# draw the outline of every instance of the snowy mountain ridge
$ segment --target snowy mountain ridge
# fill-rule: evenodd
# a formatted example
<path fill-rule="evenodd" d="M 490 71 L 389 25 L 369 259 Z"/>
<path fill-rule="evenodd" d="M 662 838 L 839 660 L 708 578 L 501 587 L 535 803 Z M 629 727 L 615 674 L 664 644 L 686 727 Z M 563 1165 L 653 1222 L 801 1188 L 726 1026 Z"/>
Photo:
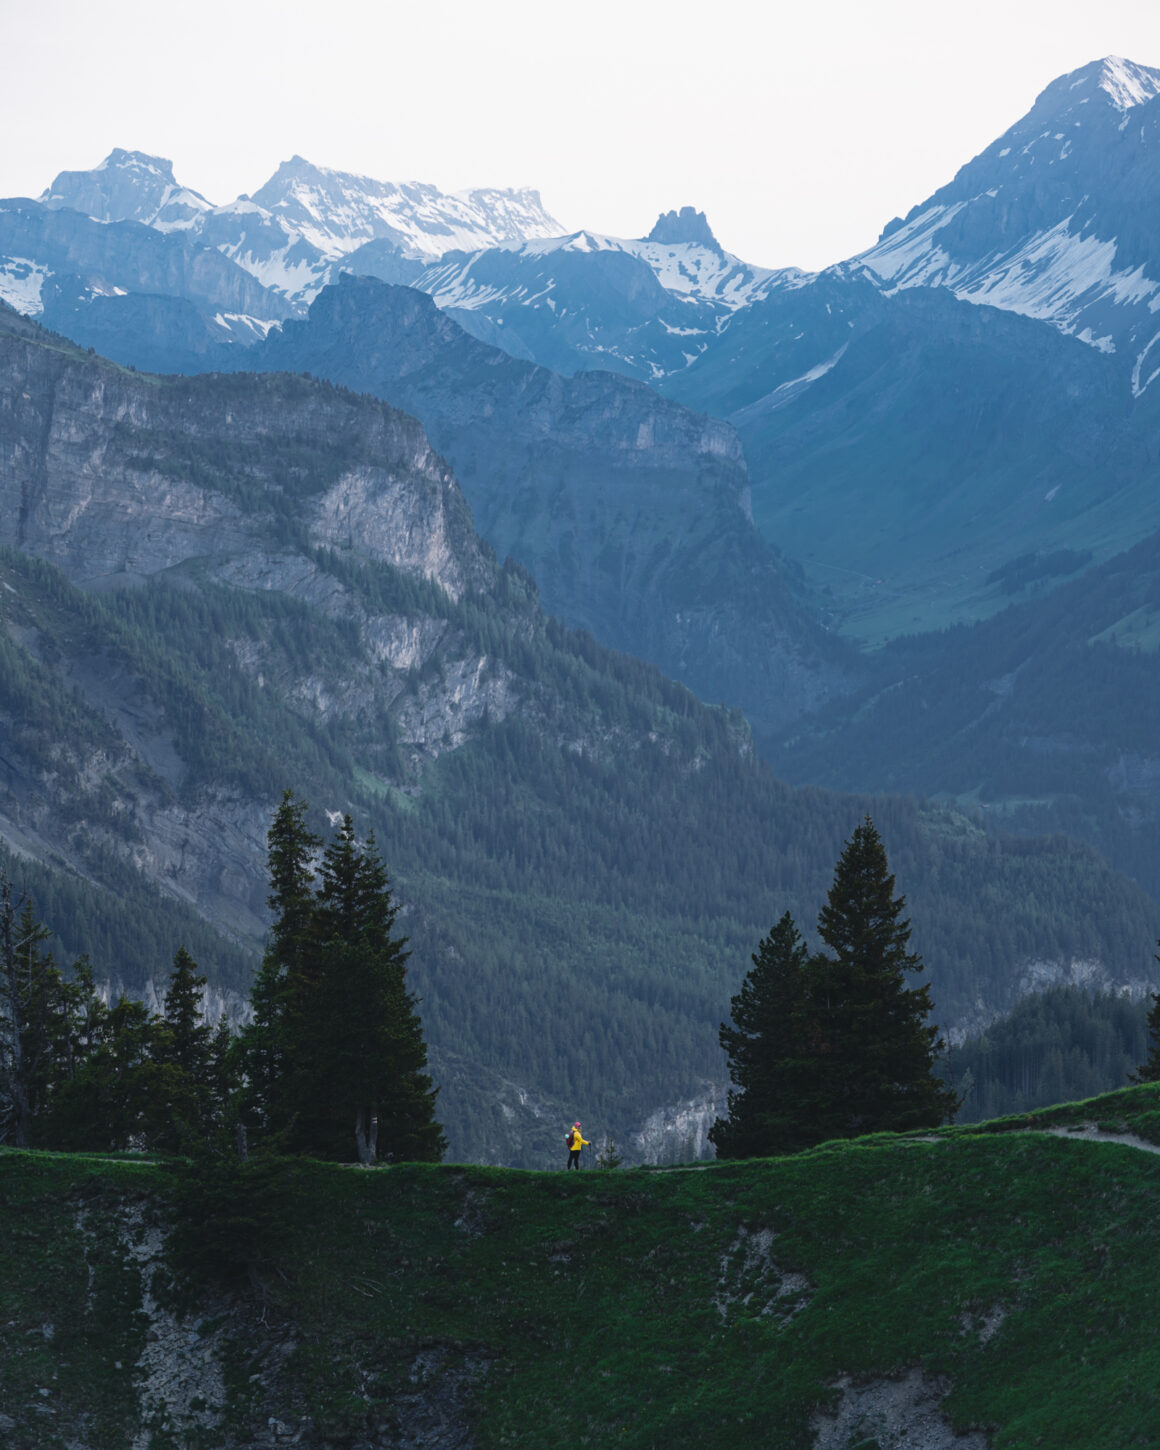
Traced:
<path fill-rule="evenodd" d="M 889 224 L 876 244 L 858 258 L 895 289 L 923 286 L 945 287 L 966 301 L 993 306 L 1043 321 L 1101 351 L 1124 354 L 1130 363 L 1136 396 L 1155 377 L 1146 362 L 1160 336 L 1160 264 L 1150 217 L 1155 191 L 1142 192 L 1141 180 L 1154 178 L 1160 159 L 1160 70 L 1110 56 L 1057 79 L 1043 91 L 1028 114 L 959 171 L 955 178 L 902 220 Z"/>
<path fill-rule="evenodd" d="M 201 194 L 179 184 L 175 178 L 171 161 L 144 153 L 115 148 L 98 166 L 89 171 L 62 171 L 38 199 L 51 208 L 67 207 L 103 222 L 127 220 L 137 221 L 163 231 L 190 229 L 213 205 Z"/>
<path fill-rule="evenodd" d="M 133 220 L 162 231 L 184 231 L 195 241 L 224 253 L 258 280 L 297 305 L 306 305 L 333 276 L 332 265 L 369 242 L 386 242 L 402 257 L 428 263 L 450 249 L 478 249 L 531 237 L 556 236 L 563 230 L 533 189 L 480 188 L 450 195 L 427 183 L 394 184 L 314 165 L 298 156 L 282 164 L 256 193 L 219 206 L 178 183 L 169 160 L 117 147 L 93 170 L 60 173 L 39 199 L 47 207 L 72 209 L 102 222 Z"/>
<path fill-rule="evenodd" d="M 333 261 L 371 240 L 388 239 L 407 255 L 433 259 L 450 250 L 476 249 L 526 238 L 556 236 L 564 229 L 545 209 L 537 190 L 484 188 L 448 194 L 425 182 L 394 183 L 316 166 L 297 156 L 283 164 L 251 200 L 283 219 L 301 237 Z"/>
<path fill-rule="evenodd" d="M 424 182 L 392 183 L 316 165 L 297 155 L 280 165 L 272 177 L 253 194 L 219 206 L 177 182 L 170 160 L 118 148 L 90 171 L 61 172 L 39 199 L 47 206 L 72 208 L 101 221 L 134 220 L 164 231 L 180 231 L 230 257 L 263 284 L 299 306 L 308 304 L 339 269 L 376 268 L 385 247 L 391 257 L 414 265 L 415 284 L 437 297 L 440 305 L 473 310 L 510 295 L 478 278 L 478 258 L 495 250 L 541 260 L 556 252 L 618 251 L 643 261 L 674 298 L 709 303 L 733 313 L 768 293 L 769 288 L 805 278 L 799 270 L 754 267 L 720 248 L 703 214 L 688 206 L 661 216 L 648 238 L 626 239 L 583 230 L 568 233 L 546 209 L 536 189 L 478 188 L 450 194 Z"/>
<path fill-rule="evenodd" d="M 475 309 L 494 302 L 511 300 L 524 291 L 523 301 L 533 300 L 522 281 L 515 280 L 506 288 L 479 278 L 480 262 L 486 253 L 503 252 L 515 259 L 546 259 L 557 253 L 618 252 L 642 260 L 652 270 L 661 286 L 679 299 L 715 303 L 733 312 L 768 294 L 772 287 L 804 279 L 807 275 L 794 268 L 772 269 L 752 266 L 731 255 L 694 242 L 664 243 L 641 239 L 625 239 L 583 230 L 566 235 L 508 243 L 467 253 L 455 252 L 430 265 L 421 273 L 415 284 L 432 295 L 441 307 Z"/>

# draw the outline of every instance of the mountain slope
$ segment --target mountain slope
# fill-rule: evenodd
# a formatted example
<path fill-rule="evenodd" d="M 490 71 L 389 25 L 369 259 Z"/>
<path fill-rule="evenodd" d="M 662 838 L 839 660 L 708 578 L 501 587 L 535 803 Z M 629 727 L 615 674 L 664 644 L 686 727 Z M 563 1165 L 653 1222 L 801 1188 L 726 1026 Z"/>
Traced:
<path fill-rule="evenodd" d="M 405 906 L 415 981 L 436 1060 L 449 1065 L 440 1107 L 458 1153 L 498 1161 L 536 1161 L 547 1115 L 598 1111 L 626 1141 L 660 1105 L 673 1105 L 681 1137 L 703 1131 L 722 1069 L 715 1031 L 757 940 L 786 908 L 809 927 L 845 836 L 872 809 L 914 913 L 916 946 L 929 957 L 940 1022 L 984 1022 L 1045 974 L 1068 980 L 1077 962 L 1107 985 L 1141 992 L 1153 979 L 1158 909 L 1091 852 L 1065 842 L 990 840 L 962 818 L 905 803 L 790 790 L 758 762 L 738 716 L 707 708 L 656 672 L 545 619 L 528 576 L 516 565 L 499 568 L 473 535 L 462 494 L 416 422 L 366 397 L 286 374 L 165 380 L 126 372 L 0 311 L 0 510 L 8 545 L 0 591 L 0 709 L 3 713 L 0 837 L 14 849 L 116 894 L 128 870 L 252 949 L 263 933 L 265 830 L 283 786 L 310 800 L 316 825 L 346 809 L 378 838 Z M 118 961 L 96 961 L 103 976 L 123 975 Z M 166 974 L 176 940 L 153 973 Z M 220 962 L 199 962 L 220 983 Z"/>
<path fill-rule="evenodd" d="M 393 281 L 405 281 L 428 293 L 473 335 L 565 374 L 597 366 L 650 382 L 687 368 L 729 324 L 732 316 L 780 287 L 795 284 L 805 276 L 793 268 L 779 271 L 750 266 L 721 248 L 703 215 L 687 207 L 661 216 L 647 239 L 627 240 L 584 232 L 474 252 L 449 254 L 413 277 L 402 278 L 380 267 L 364 250 L 350 254 L 348 267 Z"/>
<path fill-rule="evenodd" d="M 762 541 L 749 519 L 748 481 L 736 437 L 727 427 L 661 400 L 643 386 L 606 374 L 587 373 L 568 380 L 473 340 L 419 292 L 348 277 L 319 295 L 306 321 L 288 326 L 246 356 L 246 365 L 306 371 L 387 399 L 419 416 L 439 449 L 449 458 L 467 494 L 477 525 L 502 556 L 511 555 L 534 574 L 547 608 L 611 646 L 650 660 L 706 698 L 742 707 L 762 730 L 845 685 L 853 661 L 795 602 L 778 559 Z"/>
<path fill-rule="evenodd" d="M 1160 71 L 1111 56 L 1056 79 L 1040 94 L 1030 112 L 957 173 L 953 181 L 886 228 L 878 243 L 858 259 L 895 287 L 947 287 L 959 297 L 1039 318 L 1105 352 L 1116 352 L 1129 363 L 1133 393 L 1140 394 L 1160 369 L 1152 350 L 1160 335 L 1155 316 L 1160 286 L 1153 217 L 1160 180 Z"/>
<path fill-rule="evenodd" d="M 86 346 L 100 347 L 126 364 L 167 368 L 194 367 L 231 343 L 249 344 L 290 311 L 286 301 L 216 250 L 198 245 L 182 229 L 167 233 L 135 221 L 98 222 L 72 210 L 21 199 L 0 201 L 0 299 Z"/>
<path fill-rule="evenodd" d="M 840 789 L 900 790 L 973 803 L 1002 828 L 1032 832 L 1063 831 L 1093 844 L 1155 896 L 1160 888 L 1160 765 L 1155 748 L 1155 726 L 1160 704 L 1155 652 L 1160 641 L 1160 534 L 1069 582 L 1082 557 L 1053 554 L 1030 556 L 992 580 L 990 587 L 1009 607 L 981 625 L 892 642 L 869 661 L 873 679 L 866 687 L 769 748 L 777 769 L 790 778 Z"/>
<path fill-rule="evenodd" d="M 199 1185 L 168 1166 L 0 1151 L 0 1251 L 9 1320 L 0 1332 L 0 1391 L 15 1446 L 130 1444 L 160 1420 L 177 1436 L 238 1450 L 274 1438 L 315 1450 L 337 1443 L 507 1446 L 536 1450 L 590 1442 L 713 1450 L 921 1446 L 925 1450 L 986 1450 L 987 1445 L 1148 1446 L 1160 1410 L 1155 1343 L 1138 1328 L 1154 1315 L 1157 1226 L 1156 1091 L 1150 1087 L 1075 1105 L 1076 1135 L 991 1131 L 837 1144 L 794 1158 L 705 1166 L 699 1171 L 529 1174 L 458 1166 L 400 1165 L 366 1174 L 308 1161 L 229 1171 Z M 1110 1141 L 1087 1141 L 1095 1122 L 1118 1126 Z"/>
<path fill-rule="evenodd" d="M 749 309 L 701 360 L 663 385 L 666 394 L 734 422 L 742 439 L 751 474 L 755 523 L 829 592 L 845 631 L 872 641 L 984 616 L 1005 602 L 987 580 L 991 572 L 1028 553 L 1091 549 L 1099 559 L 1131 546 L 1160 524 L 1156 490 L 1155 407 L 1151 397 L 1129 397 L 1123 360 L 1086 347 L 1031 319 L 961 301 L 943 288 L 916 288 L 891 294 L 865 269 L 835 268 L 800 288 L 780 291 Z"/>

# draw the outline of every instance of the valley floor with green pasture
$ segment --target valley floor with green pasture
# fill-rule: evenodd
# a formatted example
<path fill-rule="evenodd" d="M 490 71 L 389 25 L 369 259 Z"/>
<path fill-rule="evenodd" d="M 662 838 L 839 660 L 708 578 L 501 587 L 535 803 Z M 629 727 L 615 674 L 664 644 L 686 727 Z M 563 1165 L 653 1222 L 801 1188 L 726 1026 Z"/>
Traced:
<path fill-rule="evenodd" d="M 213 1160 L 200 1165 L 0 1151 L 0 1441 L 12 1450 L 134 1450 L 280 1445 L 558 1450 L 562 1447 L 778 1447 L 1117 1450 L 1160 1444 L 1160 1152 L 1160 1086 L 1147 1085 L 1026 1117 L 934 1132 L 832 1143 L 795 1157 L 672 1168 L 541 1172 L 451 1165 L 355 1169 L 301 1160 Z"/>

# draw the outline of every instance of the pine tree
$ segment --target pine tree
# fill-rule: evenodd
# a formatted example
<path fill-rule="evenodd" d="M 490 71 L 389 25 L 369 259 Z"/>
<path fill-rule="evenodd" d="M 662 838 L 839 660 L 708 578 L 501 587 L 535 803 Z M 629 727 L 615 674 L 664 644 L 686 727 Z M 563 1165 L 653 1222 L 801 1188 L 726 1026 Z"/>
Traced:
<path fill-rule="evenodd" d="M 596 1158 L 596 1167 L 602 1171 L 614 1171 L 623 1165 L 624 1159 L 612 1137 L 608 1137 Z"/>
<path fill-rule="evenodd" d="M 268 835 L 271 891 L 268 900 L 276 918 L 251 997 L 255 1020 L 241 1034 L 236 1060 L 246 1084 L 242 1095 L 246 1117 L 299 1150 L 325 1157 L 350 1158 L 352 1143 L 364 1164 L 381 1158 L 439 1161 L 446 1140 L 434 1116 L 436 1092 L 426 1071 L 427 1055 L 415 999 L 406 987 L 406 939 L 392 935 L 397 912 L 384 865 L 372 837 L 360 847 L 349 815 L 324 851 L 315 877 L 313 862 L 320 840 L 305 825 L 306 805 L 286 791 Z"/>
<path fill-rule="evenodd" d="M 60 1087 L 45 1125 L 46 1145 L 70 1151 L 122 1151 L 128 1149 L 158 1149 L 165 1151 L 181 1146 L 181 1135 L 175 1130 L 173 1069 L 165 1062 L 168 1035 L 164 1020 L 150 1013 L 143 1003 L 123 996 L 105 1015 L 98 1043 L 75 1075 Z"/>
<path fill-rule="evenodd" d="M 0 879 L 0 1115 L 5 1135 L 18 1146 L 44 1143 L 43 1127 L 57 1092 L 71 1078 L 92 1046 L 94 1030 L 104 1010 L 93 989 L 91 969 L 84 958 L 74 965 L 72 980 L 66 980 L 45 945 L 53 933 L 38 920 L 31 898 L 25 895 L 17 912 L 6 876 Z"/>
<path fill-rule="evenodd" d="M 30 1108 L 26 1066 L 23 1051 L 26 1024 L 20 980 L 20 943 L 10 883 L 5 870 L 0 876 L 0 989 L 4 997 L 0 1007 L 0 1107 L 4 1136 L 18 1147 L 26 1147 L 30 1126 Z"/>
<path fill-rule="evenodd" d="M 821 960 L 818 1023 L 826 1064 L 826 1095 L 831 1106 L 829 1132 L 846 1137 L 877 1130 L 902 1130 L 938 1125 L 957 1111 L 957 1097 L 934 1072 L 934 1057 L 941 1048 L 937 1027 L 925 1025 L 932 1007 L 929 987 L 907 988 L 905 975 L 923 972 L 923 961 L 909 950 L 910 923 L 902 917 L 906 898 L 894 896 L 895 879 L 889 871 L 885 849 L 869 815 L 845 845 L 818 921 L 819 934 L 831 953 Z"/>
<path fill-rule="evenodd" d="M 721 1024 L 719 1039 L 728 1057 L 732 1088 L 728 1096 L 728 1118 L 716 1120 L 708 1135 L 720 1158 L 744 1158 L 796 1151 L 827 1136 L 815 1126 L 819 1064 L 812 998 L 813 976 L 809 952 L 788 911 L 761 943 L 739 993 L 730 1000 L 732 1025 Z"/>
<path fill-rule="evenodd" d="M 194 1082 L 204 1082 L 208 1076 L 209 1044 L 212 1031 L 202 1014 L 202 995 L 208 979 L 198 973 L 197 964 L 182 945 L 175 954 L 172 971 L 163 1006 L 163 1015 L 170 1032 L 169 1058 Z"/>
<path fill-rule="evenodd" d="M 220 1094 L 214 1079 L 218 1068 L 213 1055 L 214 1032 L 204 1017 L 202 1006 L 207 977 L 199 974 L 197 964 L 183 945 L 177 951 L 163 1005 L 163 1017 L 159 1028 L 157 1050 L 160 1064 L 167 1070 L 164 1076 L 165 1089 L 168 1095 L 171 1127 L 164 1144 L 156 1145 L 174 1149 L 186 1146 L 191 1138 L 205 1138 L 211 1133 L 218 1119 Z"/>
<path fill-rule="evenodd" d="M 397 908 L 372 834 L 364 849 L 358 846 L 351 817 L 346 816 L 338 833 L 323 853 L 304 967 L 295 979 L 287 1017 L 287 1038 L 294 1064 L 290 1088 L 296 1121 L 295 1137 L 301 1146 L 323 1156 L 348 1157 L 352 1136 L 360 1161 L 369 1165 L 381 1157 L 396 1160 L 439 1161 L 446 1142 L 434 1115 L 436 1091 L 426 1071 L 426 1049 L 414 996 L 406 990 L 406 938 L 392 936 Z"/>
<path fill-rule="evenodd" d="M 1160 1081 L 1160 992 L 1152 995 L 1152 1006 L 1147 1016 L 1148 1044 L 1148 1057 L 1135 1073 L 1129 1074 L 1129 1082 L 1137 1084 Z M 1154 959 L 1160 964 L 1160 954 L 1154 954 Z"/>
<path fill-rule="evenodd" d="M 237 1069 L 244 1081 L 240 1105 L 243 1120 L 274 1133 L 287 1131 L 288 1121 L 285 1080 L 289 1065 L 286 1053 L 285 1016 L 298 978 L 302 975 L 309 946 L 314 905 L 312 860 L 322 842 L 306 825 L 307 804 L 285 790 L 267 836 L 270 892 L 266 902 L 275 915 L 266 949 L 251 991 L 252 1021 L 241 1031 L 236 1048 Z"/>

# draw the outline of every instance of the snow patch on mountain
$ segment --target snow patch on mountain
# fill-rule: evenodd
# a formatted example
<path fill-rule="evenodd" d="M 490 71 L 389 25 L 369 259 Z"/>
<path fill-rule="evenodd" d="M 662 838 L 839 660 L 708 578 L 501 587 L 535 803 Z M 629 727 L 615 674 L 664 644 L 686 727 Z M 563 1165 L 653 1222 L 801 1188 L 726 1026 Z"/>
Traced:
<path fill-rule="evenodd" d="M 1099 302 L 1119 306 L 1146 303 L 1151 312 L 1160 307 L 1160 283 L 1147 275 L 1142 265 L 1131 269 L 1116 269 L 1117 242 L 1072 230 L 1073 216 L 1029 237 L 1018 247 L 1003 253 L 991 253 L 974 262 L 956 262 L 938 245 L 937 236 L 963 208 L 962 204 L 931 208 L 861 257 L 862 261 L 897 289 L 916 286 L 943 286 L 964 300 L 1014 312 L 1048 322 L 1105 352 L 1116 351 L 1113 336 L 1095 334 L 1091 325 L 1079 330 L 1078 319 Z"/>
<path fill-rule="evenodd" d="M 1121 57 L 1106 57 L 1102 63 L 1102 70 L 1098 84 L 1111 98 L 1117 109 L 1126 111 L 1151 99 L 1160 93 L 1160 75 L 1153 69 L 1141 66 Z"/>
<path fill-rule="evenodd" d="M 771 269 L 752 266 L 732 255 L 702 243 L 623 239 L 584 230 L 561 236 L 532 238 L 486 250 L 504 252 L 515 258 L 548 258 L 557 253 L 581 253 L 618 252 L 638 258 L 652 270 L 663 288 L 677 298 L 718 304 L 734 312 L 767 295 L 772 288 L 805 280 L 808 275 L 795 268 Z M 534 301 L 519 283 L 507 288 L 480 281 L 475 272 L 485 252 L 479 251 L 465 255 L 448 256 L 424 272 L 416 285 L 430 294 L 440 307 L 479 308 L 501 301 Z"/>
<path fill-rule="evenodd" d="M 770 411 L 784 406 L 803 392 L 814 382 L 823 377 L 835 367 L 847 351 L 849 344 L 845 342 L 830 356 L 801 375 L 783 382 L 770 392 L 737 412 L 730 420 L 735 427 L 751 416 L 758 417 Z"/>
<path fill-rule="evenodd" d="M 1160 259 L 1149 242 L 1160 102 L 1160 71 L 1110 56 L 1050 83 L 1021 121 L 960 170 L 954 180 L 900 222 L 893 222 L 860 260 L 894 288 L 943 286 L 963 300 L 1000 308 L 1043 321 L 1101 351 L 1132 356 L 1152 337 L 1151 315 L 1160 309 Z M 1125 134 L 1128 118 L 1140 118 L 1140 126 Z"/>
<path fill-rule="evenodd" d="M 0 257 L 0 298 L 25 316 L 38 316 L 43 310 L 42 291 L 44 282 L 51 273 L 44 267 L 32 260 L 21 257 Z"/>

